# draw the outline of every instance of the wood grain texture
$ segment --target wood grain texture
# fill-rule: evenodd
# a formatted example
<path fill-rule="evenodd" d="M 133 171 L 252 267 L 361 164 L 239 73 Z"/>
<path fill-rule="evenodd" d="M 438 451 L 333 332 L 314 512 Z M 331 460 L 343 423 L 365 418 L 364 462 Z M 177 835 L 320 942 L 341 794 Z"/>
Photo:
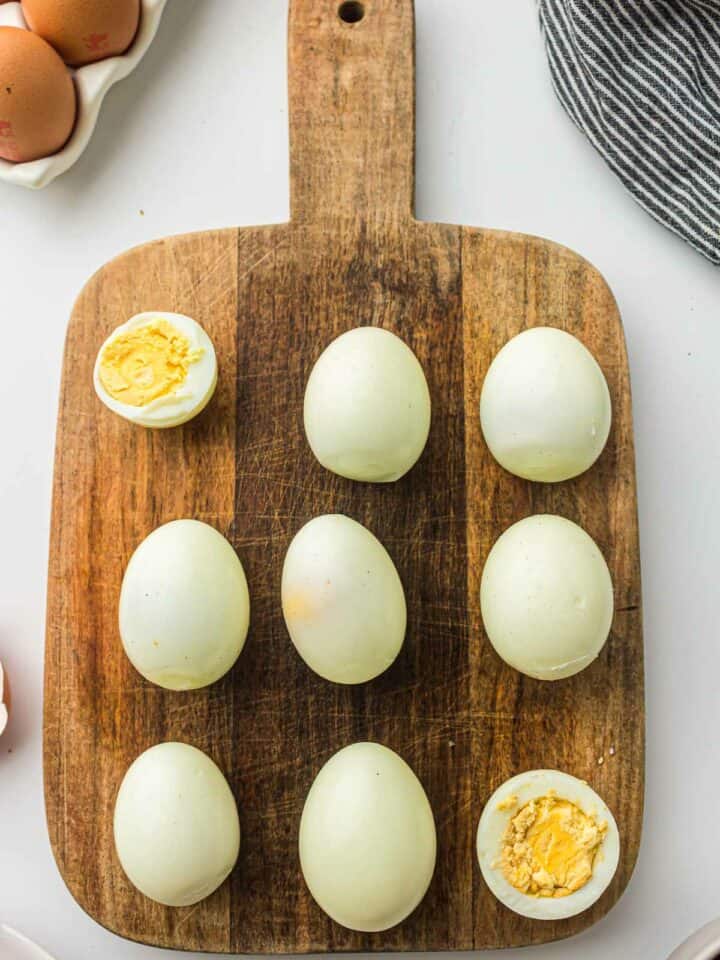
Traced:
<path fill-rule="evenodd" d="M 217 231 L 171 238 L 130 251 L 96 273 L 77 301 L 68 331 L 58 429 L 50 560 L 45 691 L 45 785 L 50 838 L 60 870 L 75 898 L 93 918 L 124 937 L 164 946 L 235 953 L 479 949 L 541 942 L 577 933 L 601 917 L 624 890 L 636 859 L 642 818 L 644 711 L 639 559 L 629 378 L 622 329 L 613 299 L 600 275 L 578 255 L 547 241 L 514 234 L 416 222 L 412 217 L 414 94 L 413 14 L 411 0 L 365 0 L 365 19 L 351 26 L 338 20 L 336 0 L 292 0 L 290 33 L 292 223 L 286 225 Z M 407 922 L 381 935 L 352 934 L 331 922 L 311 900 L 300 875 L 296 836 L 304 797 L 321 765 L 339 748 L 362 738 L 384 742 L 413 766 L 428 791 L 438 826 L 438 866 L 427 897 Z M 251 636 L 235 668 L 219 684 L 195 693 L 163 692 L 138 676 L 123 655 L 117 628 L 117 600 L 124 568 L 134 548 L 157 524 L 187 515 L 211 522 L 234 542 L 248 575 L 252 606 Z M 610 640 L 598 661 L 579 676 L 550 685 L 523 678 L 500 662 L 484 636 L 479 610 L 479 581 L 484 559 L 497 536 L 514 520 L 541 510 L 559 513 L 580 522 L 601 545 L 614 577 L 617 611 Z M 546 925 L 518 918 L 496 903 L 483 885 L 474 854 L 474 831 L 486 797 L 509 775 L 537 766 L 558 767 L 588 780 L 604 797 L 618 818 L 624 851 L 613 886 L 589 914 Z M 406 645 L 392 669 L 371 684 L 347 689 L 317 679 L 296 655 L 283 625 L 279 593 L 282 559 L 293 534 L 312 516 L 343 511 L 373 529 L 393 556 L 407 590 L 409 621 Z M 145 748 L 172 738 L 204 748 L 223 768 L 239 802 L 244 837 L 238 867 L 222 889 L 199 906 L 175 911 L 153 904 L 131 888 L 114 854 L 111 824 L 115 794 L 128 764 Z M 515 332 L 544 322 L 575 332 L 595 353 L 609 380 L 615 419 L 608 447 L 591 472 L 562 485 L 533 485 L 504 473 L 492 460 L 481 437 L 478 413 L 479 391 L 491 357 Z M 379 324 L 407 339 L 425 367 L 433 400 L 433 423 L 427 450 L 410 474 L 394 485 L 357 484 L 326 473 L 312 457 L 302 430 L 302 392 L 312 365 L 331 338 L 358 324 Z M 91 387 L 95 353 L 110 330 L 136 312 L 158 309 L 186 313 L 198 319 L 214 340 L 220 363 L 219 393 L 197 421 L 176 430 L 153 433 L 124 423 L 99 404 Z"/>

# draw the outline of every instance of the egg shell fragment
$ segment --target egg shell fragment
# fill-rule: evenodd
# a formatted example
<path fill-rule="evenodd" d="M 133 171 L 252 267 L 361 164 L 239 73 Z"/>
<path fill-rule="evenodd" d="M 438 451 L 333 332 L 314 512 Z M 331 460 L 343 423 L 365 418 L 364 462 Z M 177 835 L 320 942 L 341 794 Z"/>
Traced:
<path fill-rule="evenodd" d="M 362 525 L 344 515 L 327 515 L 312 519 L 296 534 L 287 552 L 282 572 L 282 606 L 287 629 L 298 652 L 308 666 L 322 677 L 336 683 L 353 684 L 369 681 L 385 671 L 396 659 L 404 641 L 407 617 L 404 590 L 393 561 L 379 540 Z"/>
<path fill-rule="evenodd" d="M 575 477 L 590 468 L 600 455 L 608 439 L 612 418 L 611 398 L 605 376 L 592 354 L 577 338 L 563 330 L 550 327 L 535 327 L 519 334 L 506 343 L 493 360 L 483 384 L 480 405 L 481 426 L 489 449 L 500 465 L 515 475 L 538 482 L 559 482 Z"/>
<path fill-rule="evenodd" d="M 408 472 L 421 456 L 428 438 L 431 416 L 431 400 L 425 374 L 415 354 L 401 339 L 389 331 L 375 327 L 360 327 L 342 334 L 327 347 L 314 366 L 307 384 L 304 403 L 304 422 L 307 438 L 314 455 L 325 468 L 348 479 L 369 482 L 394 482 Z"/>
<path fill-rule="evenodd" d="M 528 676 L 543 680 L 560 680 L 577 674 L 597 658 L 606 642 L 612 624 L 614 609 L 613 585 L 606 561 L 592 538 L 580 527 L 567 519 L 552 515 L 535 515 L 520 521 L 506 530 L 492 547 L 482 574 L 480 597 L 483 622 L 489 639 L 499 656 L 508 664 Z"/>
<path fill-rule="evenodd" d="M 125 572 L 119 601 L 119 629 L 125 651 L 136 669 L 149 681 L 170 690 L 193 690 L 212 684 L 230 670 L 244 647 L 249 625 L 250 601 L 246 577 L 241 563 L 231 544 L 215 529 L 199 521 L 184 519 L 170 522 L 156 529 L 136 549 Z"/>
<path fill-rule="evenodd" d="M 240 826 L 236 802 L 223 773 L 207 755 L 185 743 L 168 742 L 154 746 L 139 756 L 125 774 L 117 796 L 114 815 L 114 837 L 117 854 L 124 871 L 135 887 L 152 900 L 171 907 L 189 906 L 206 898 L 222 884 L 235 866 L 240 848 Z"/>
<path fill-rule="evenodd" d="M 436 858 L 436 833 L 432 810 L 422 785 L 408 764 L 393 751 L 377 743 L 357 743 L 338 751 L 320 770 L 307 796 L 300 825 L 299 846 L 302 871 L 312 895 L 321 908 L 337 923 L 355 931 L 378 932 L 391 928 L 409 916 L 425 896 L 434 871 Z"/>
<path fill-rule="evenodd" d="M 552 770 L 536 770 L 520 774 L 507 781 L 495 791 L 485 806 L 480 818 L 477 834 L 477 856 L 484 880 L 495 897 L 507 907 L 522 916 L 539 920 L 558 920 L 572 917 L 590 908 L 606 890 L 616 873 L 620 854 L 620 840 L 617 824 L 610 810 L 601 798 L 586 782 L 563 772 Z M 517 889 L 505 878 L 500 862 L 503 835 L 511 818 L 530 801 L 553 793 L 607 824 L 607 831 L 595 859 L 592 877 L 582 888 L 562 898 L 547 898 L 528 895 Z"/>

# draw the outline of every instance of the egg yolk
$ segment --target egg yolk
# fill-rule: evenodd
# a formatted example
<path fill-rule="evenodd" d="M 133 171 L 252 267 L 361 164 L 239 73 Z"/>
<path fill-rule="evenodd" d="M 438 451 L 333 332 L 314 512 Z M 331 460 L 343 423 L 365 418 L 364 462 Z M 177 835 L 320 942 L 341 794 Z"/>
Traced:
<path fill-rule="evenodd" d="M 580 889 L 591 879 L 595 860 L 607 830 L 607 825 L 584 812 L 574 803 L 551 795 L 531 800 L 511 819 L 503 836 L 501 862 L 503 873 L 510 884 L 523 893 L 536 897 L 559 898 L 567 896 Z"/>
<path fill-rule="evenodd" d="M 121 334 L 110 342 L 104 349 L 100 359 L 99 378 L 106 392 L 116 401 L 135 407 L 143 407 L 155 400 L 173 394 L 186 379 L 190 365 L 202 356 L 202 350 L 192 350 L 188 338 L 165 319 L 159 318 Z"/>

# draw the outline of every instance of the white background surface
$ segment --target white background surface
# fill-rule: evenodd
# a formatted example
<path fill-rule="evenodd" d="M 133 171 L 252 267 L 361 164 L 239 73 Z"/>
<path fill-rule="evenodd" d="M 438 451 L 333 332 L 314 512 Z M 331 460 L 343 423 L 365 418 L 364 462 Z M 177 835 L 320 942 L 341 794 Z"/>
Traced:
<path fill-rule="evenodd" d="M 693 929 L 720 912 L 717 866 L 720 850 L 716 813 L 720 776 L 718 749 L 718 553 L 720 546 L 720 376 L 719 273 L 640 210 L 562 113 L 550 86 L 532 0 L 418 0 L 418 136 L 417 211 L 420 218 L 515 229 L 551 237 L 578 250 L 601 268 L 618 298 L 626 327 L 633 379 L 642 541 L 647 665 L 648 748 L 645 834 L 637 871 L 626 895 L 608 917 L 580 939 L 504 958 L 661 960 Z M 170 0 L 158 38 L 138 72 L 111 91 L 89 150 L 74 170 L 39 195 L 0 184 L 0 654 L 13 680 L 13 723 L 0 748 L 0 922 L 11 923 L 45 944 L 61 960 L 129 960 L 173 956 L 117 940 L 85 917 L 66 891 L 52 860 L 45 828 L 41 781 L 41 700 L 46 560 L 55 418 L 64 331 L 74 297 L 95 268 L 125 248 L 154 237 L 208 227 L 284 221 L 288 214 L 285 45 L 287 0 Z"/>

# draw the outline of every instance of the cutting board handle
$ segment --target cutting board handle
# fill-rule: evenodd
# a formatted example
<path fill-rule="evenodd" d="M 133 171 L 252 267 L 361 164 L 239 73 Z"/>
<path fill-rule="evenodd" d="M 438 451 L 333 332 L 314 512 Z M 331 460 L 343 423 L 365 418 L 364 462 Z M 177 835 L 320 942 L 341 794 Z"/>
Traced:
<path fill-rule="evenodd" d="M 402 221 L 412 218 L 414 195 L 415 84 L 414 0 L 290 0 L 289 35 L 289 87 L 291 214 L 294 221 L 314 223 L 342 219 L 378 221 Z"/>

